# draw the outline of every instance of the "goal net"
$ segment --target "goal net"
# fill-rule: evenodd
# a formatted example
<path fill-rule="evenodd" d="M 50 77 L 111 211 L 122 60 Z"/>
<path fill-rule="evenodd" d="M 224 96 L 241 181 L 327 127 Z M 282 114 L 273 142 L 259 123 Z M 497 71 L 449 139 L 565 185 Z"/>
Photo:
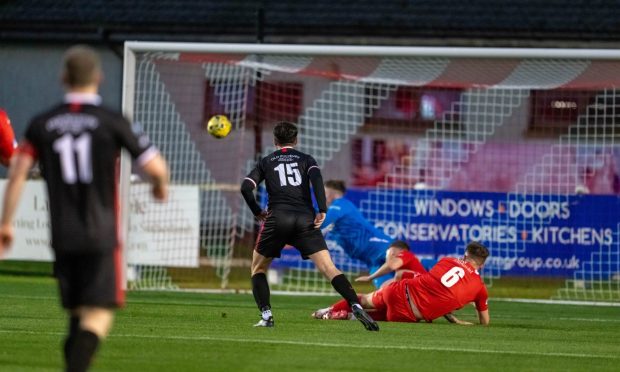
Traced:
<path fill-rule="evenodd" d="M 594 50 L 475 49 L 151 43 L 126 43 L 124 109 L 145 130 L 169 162 L 173 187 L 169 204 L 159 206 L 150 199 L 137 169 L 124 172 L 124 180 L 132 182 L 125 199 L 127 206 L 128 277 L 130 288 L 248 288 L 249 263 L 258 227 L 238 191 L 241 180 L 259 159 L 274 150 L 271 130 L 277 121 L 290 120 L 300 125 L 299 150 L 312 154 L 320 164 L 324 179 L 346 180 L 348 197 L 366 218 L 394 239 L 407 240 L 418 257 L 432 261 L 448 255 L 462 255 L 466 242 L 477 239 L 488 246 L 492 255 L 482 271 L 486 282 L 504 276 L 531 276 L 565 278 L 567 283 L 557 294 L 558 298 L 620 300 L 620 228 L 618 214 L 620 187 L 620 99 L 617 94 L 620 53 Z M 294 248 L 286 247 L 268 275 L 274 288 L 286 291 L 332 292 L 331 286 Z M 351 278 L 369 270 L 364 264 L 348 256 L 326 235 L 334 262 Z M 211 137 L 203 130 L 207 119 L 216 114 L 226 114 L 234 126 L 230 135 L 222 140 Z M 265 205 L 264 189 L 259 188 L 257 196 Z"/>

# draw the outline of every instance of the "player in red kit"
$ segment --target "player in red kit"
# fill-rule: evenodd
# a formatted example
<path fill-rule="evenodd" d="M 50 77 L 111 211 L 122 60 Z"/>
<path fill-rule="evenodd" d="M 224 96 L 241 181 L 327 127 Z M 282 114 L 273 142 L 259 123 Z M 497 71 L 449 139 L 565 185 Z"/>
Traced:
<path fill-rule="evenodd" d="M 16 147 L 16 143 L 13 129 L 9 118 L 7 114 L 4 110 L 0 108 L 0 165 L 8 166 L 11 158 Z"/>
<path fill-rule="evenodd" d="M 392 272 L 396 272 L 397 276 L 401 276 L 405 273 L 408 273 L 412 277 L 418 274 L 426 273 L 427 271 L 417 257 L 410 249 L 408 244 L 405 241 L 397 240 L 392 242 L 386 253 L 386 262 L 376 271 L 372 275 L 358 277 L 355 281 L 360 282 L 367 282 Z M 391 279 L 382 284 L 381 288 L 388 285 L 395 280 Z"/>
<path fill-rule="evenodd" d="M 489 254 L 488 249 L 482 244 L 475 242 L 470 242 L 467 247 L 463 258 L 443 258 L 427 273 L 410 278 L 394 282 L 374 292 L 361 296 L 361 305 L 368 310 L 375 320 L 382 320 L 400 322 L 416 322 L 423 321 L 430 322 L 444 315 L 448 321 L 460 324 L 472 324 L 458 320 L 451 312 L 461 308 L 470 302 L 474 302 L 477 310 L 480 324 L 487 325 L 490 320 L 487 302 L 488 296 L 487 291 L 478 271 L 483 265 Z M 340 316 L 344 311 L 349 311 L 343 303 L 339 302 L 332 306 L 331 314 L 327 314 L 321 319 L 347 319 L 351 317 Z"/>

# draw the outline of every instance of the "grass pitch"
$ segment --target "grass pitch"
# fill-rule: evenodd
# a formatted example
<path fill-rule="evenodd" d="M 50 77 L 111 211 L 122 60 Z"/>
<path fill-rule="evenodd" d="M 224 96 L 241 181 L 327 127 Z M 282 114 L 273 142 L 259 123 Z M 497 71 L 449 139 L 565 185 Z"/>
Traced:
<path fill-rule="evenodd" d="M 129 292 L 127 308 L 119 312 L 111 335 L 102 346 L 93 366 L 93 371 L 325 371 L 480 370 L 583 371 L 620 369 L 620 308 L 521 303 L 490 300 L 491 327 L 466 327 L 449 324 L 442 319 L 430 324 L 380 323 L 381 332 L 366 332 L 358 321 L 316 321 L 308 316 L 314 309 L 328 305 L 338 297 L 312 297 L 272 296 L 276 325 L 275 329 L 255 329 L 251 325 L 258 320 L 258 314 L 251 295 L 154 292 Z M 0 275 L 0 371 L 59 371 L 62 367 L 60 347 L 66 328 L 65 317 L 59 305 L 54 281 L 50 278 Z M 457 314 L 465 320 L 475 320 L 475 311 L 468 307 Z"/>

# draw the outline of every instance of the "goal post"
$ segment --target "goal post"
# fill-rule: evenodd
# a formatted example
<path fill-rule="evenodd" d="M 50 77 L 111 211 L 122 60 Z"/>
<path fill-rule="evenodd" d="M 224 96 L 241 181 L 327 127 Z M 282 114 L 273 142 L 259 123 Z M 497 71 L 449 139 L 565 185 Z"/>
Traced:
<path fill-rule="evenodd" d="M 566 285 L 556 293 L 559 298 L 620 300 L 619 226 L 609 206 L 617 206 L 620 189 L 620 99 L 617 95 L 620 50 L 584 49 L 460 48 L 125 42 L 123 108 L 160 149 L 171 167 L 172 193 L 169 207 L 152 203 L 137 171 L 126 158 L 121 178 L 127 252 L 127 277 L 130 288 L 246 287 L 256 225 L 237 188 L 258 158 L 273 151 L 271 129 L 278 120 L 296 121 L 300 128 L 299 149 L 316 157 L 325 179 L 344 179 L 350 188 L 347 194 L 366 218 L 393 238 L 407 240 L 416 254 L 430 260 L 461 253 L 469 240 L 480 240 L 490 248 L 492 256 L 482 273 L 489 284 L 500 276 L 547 276 L 567 278 Z M 302 261 L 294 249 L 285 248 L 268 276 L 276 290 L 326 293 L 333 290 L 308 261 Z M 351 259 L 326 235 L 335 264 L 352 277 L 369 269 L 359 261 Z M 202 126 L 214 114 L 227 114 L 234 128 L 225 139 L 210 138 Z"/>

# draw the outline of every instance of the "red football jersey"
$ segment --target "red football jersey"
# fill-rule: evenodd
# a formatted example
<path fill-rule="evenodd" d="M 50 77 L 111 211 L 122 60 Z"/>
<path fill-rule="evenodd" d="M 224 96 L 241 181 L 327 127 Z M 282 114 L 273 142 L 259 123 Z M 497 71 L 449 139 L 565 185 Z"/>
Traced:
<path fill-rule="evenodd" d="M 0 109 L 0 162 L 5 165 L 8 166 L 9 161 L 13 154 L 16 145 L 13 128 L 12 128 L 10 120 L 8 116 L 4 110 Z"/>
<path fill-rule="evenodd" d="M 422 273 L 426 273 L 427 271 L 415 255 L 411 251 L 407 250 L 402 250 L 397 257 L 401 259 L 403 263 L 399 270 L 408 270 L 417 272 Z"/>
<path fill-rule="evenodd" d="M 467 261 L 450 257 L 441 259 L 428 273 L 406 280 L 410 295 L 426 321 L 430 321 L 462 307 L 470 302 L 474 302 L 478 311 L 488 310 L 487 300 L 488 296 L 487 290 L 478 272 Z"/>

